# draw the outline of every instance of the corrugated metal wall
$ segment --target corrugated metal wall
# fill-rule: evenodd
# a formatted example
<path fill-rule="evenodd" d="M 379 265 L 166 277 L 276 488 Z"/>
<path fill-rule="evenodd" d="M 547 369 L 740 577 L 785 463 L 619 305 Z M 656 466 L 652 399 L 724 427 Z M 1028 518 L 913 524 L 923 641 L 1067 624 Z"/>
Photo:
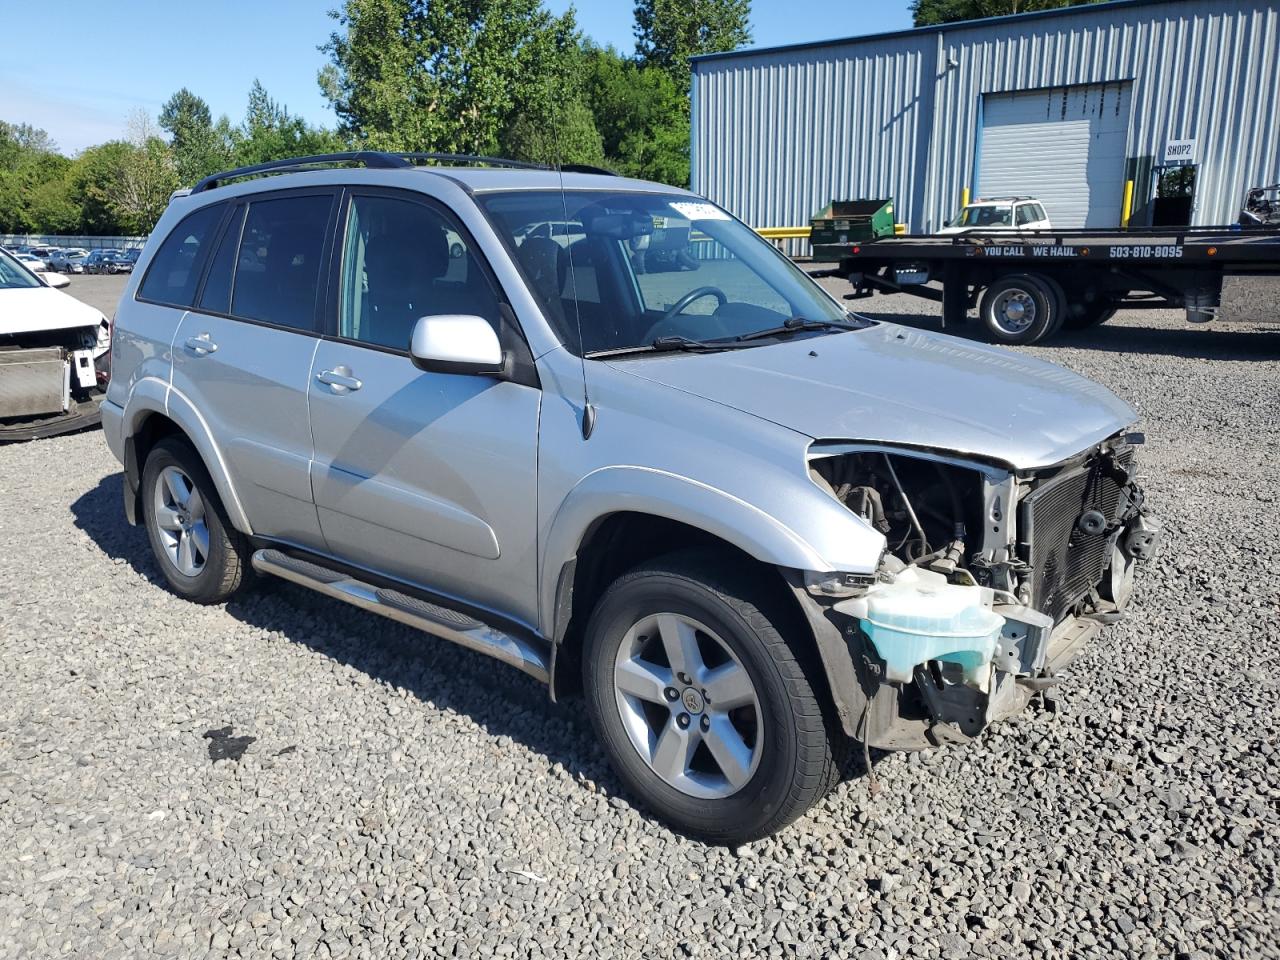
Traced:
<path fill-rule="evenodd" d="M 1132 80 L 1132 111 L 1126 156 L 1161 155 L 1166 138 L 1199 140 L 1196 224 L 1233 222 L 1247 186 L 1280 181 L 1280 0 L 1174 0 L 1078 8 L 1053 15 L 1006 18 L 978 25 L 703 59 L 694 62 L 692 167 L 694 188 L 755 226 L 800 225 L 831 198 L 895 197 L 898 219 L 915 231 L 935 229 L 955 211 L 963 187 L 972 184 L 983 93 Z"/>

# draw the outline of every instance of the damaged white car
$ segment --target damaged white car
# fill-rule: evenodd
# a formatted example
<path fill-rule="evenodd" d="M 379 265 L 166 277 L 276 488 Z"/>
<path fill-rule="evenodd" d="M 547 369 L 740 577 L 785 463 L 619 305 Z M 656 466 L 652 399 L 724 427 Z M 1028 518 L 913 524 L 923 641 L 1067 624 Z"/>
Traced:
<path fill-rule="evenodd" d="M 99 311 L 51 287 L 45 276 L 35 273 L 6 252 L 0 250 L 0 442 L 35 439 L 90 426 L 100 421 L 99 405 L 107 377 L 107 357 L 110 337 L 109 322 Z"/>
<path fill-rule="evenodd" d="M 588 715 L 629 793 L 686 832 L 727 844 L 764 836 L 799 816 L 837 781 L 851 747 L 918 748 L 971 737 L 1061 678 L 1063 665 L 1129 600 L 1136 563 L 1150 556 L 1158 538 L 1136 479 L 1134 410 L 1103 388 L 1054 366 L 996 348 L 856 317 L 745 225 L 697 195 L 596 172 L 490 168 L 501 160 L 361 153 L 270 164 L 213 176 L 171 202 L 124 293 L 118 316 L 103 434 L 125 469 L 125 511 L 145 527 L 170 588 L 195 602 L 222 603 L 254 569 L 488 654 L 537 678 Z M 637 256 L 661 235 L 677 245 L 681 270 L 639 269 Z"/>

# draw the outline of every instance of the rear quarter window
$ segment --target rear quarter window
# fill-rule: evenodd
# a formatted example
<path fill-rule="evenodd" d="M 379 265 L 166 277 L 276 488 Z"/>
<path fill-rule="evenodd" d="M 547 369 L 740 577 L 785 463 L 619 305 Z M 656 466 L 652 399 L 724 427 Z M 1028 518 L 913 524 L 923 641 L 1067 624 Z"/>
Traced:
<path fill-rule="evenodd" d="M 202 268 L 218 226 L 226 209 L 225 203 L 216 203 L 202 208 L 188 215 L 167 235 L 150 264 L 139 290 L 138 297 L 143 300 L 180 307 L 191 307 Z"/>

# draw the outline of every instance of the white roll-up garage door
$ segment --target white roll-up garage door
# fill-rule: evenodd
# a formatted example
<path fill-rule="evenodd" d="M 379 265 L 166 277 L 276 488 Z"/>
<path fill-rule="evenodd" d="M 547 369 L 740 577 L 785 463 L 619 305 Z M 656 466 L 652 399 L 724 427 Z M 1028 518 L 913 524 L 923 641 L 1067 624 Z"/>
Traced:
<path fill-rule="evenodd" d="M 1130 84 L 1120 83 L 984 95 L 977 192 L 980 197 L 1027 196 L 1041 200 L 1055 228 L 1118 227 L 1122 208 L 1127 133 L 1129 124 Z"/>

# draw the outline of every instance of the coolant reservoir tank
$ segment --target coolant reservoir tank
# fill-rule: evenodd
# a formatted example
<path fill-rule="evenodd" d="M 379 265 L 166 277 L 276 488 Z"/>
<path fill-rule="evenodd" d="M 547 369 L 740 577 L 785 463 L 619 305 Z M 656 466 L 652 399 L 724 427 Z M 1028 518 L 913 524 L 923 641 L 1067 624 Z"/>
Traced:
<path fill-rule="evenodd" d="M 993 593 L 982 587 L 953 585 L 941 574 L 911 566 L 899 573 L 892 583 L 877 583 L 860 597 L 841 602 L 834 609 L 859 619 L 862 627 L 886 665 L 889 681 L 911 682 L 915 666 L 933 659 L 958 663 L 964 668 L 966 683 L 985 686 L 989 666 L 1005 619 L 991 609 Z"/>

